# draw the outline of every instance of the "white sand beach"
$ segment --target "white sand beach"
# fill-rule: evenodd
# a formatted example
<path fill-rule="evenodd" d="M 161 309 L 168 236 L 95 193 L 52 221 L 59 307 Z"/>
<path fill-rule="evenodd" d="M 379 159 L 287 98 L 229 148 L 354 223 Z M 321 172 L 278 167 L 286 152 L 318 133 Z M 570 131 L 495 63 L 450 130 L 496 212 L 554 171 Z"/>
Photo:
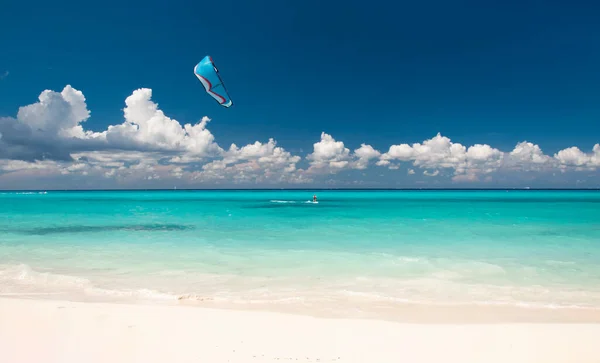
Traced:
<path fill-rule="evenodd" d="M 266 312 L 223 310 L 185 306 L 154 306 L 0 298 L 0 362 L 12 363 L 139 362 L 211 362 L 378 362 L 480 362 L 543 363 L 600 362 L 600 324 L 564 323 L 418 324 L 368 320 L 329 319 Z"/>

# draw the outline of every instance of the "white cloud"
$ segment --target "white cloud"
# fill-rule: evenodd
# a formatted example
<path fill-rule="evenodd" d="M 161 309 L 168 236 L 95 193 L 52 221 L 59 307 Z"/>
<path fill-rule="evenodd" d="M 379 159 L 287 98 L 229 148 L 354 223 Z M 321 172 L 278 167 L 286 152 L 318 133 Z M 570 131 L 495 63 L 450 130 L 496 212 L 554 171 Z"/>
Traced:
<path fill-rule="evenodd" d="M 552 156 L 546 155 L 539 146 L 527 141 L 520 142 L 511 150 L 504 152 L 486 144 L 475 144 L 467 147 L 440 134 L 418 143 L 391 145 L 384 154 L 365 142 L 352 151 L 342 142 L 323 131 L 305 161 L 280 146 L 272 138 L 265 142 L 256 142 L 239 147 L 233 143 L 227 150 L 218 145 L 213 134 L 208 130 L 209 118 L 204 116 L 197 124 L 182 123 L 166 115 L 152 99 L 152 90 L 143 88 L 134 91 L 126 99 L 122 119 L 101 132 L 86 130 L 85 126 L 92 115 L 82 92 L 67 85 L 61 92 L 46 90 L 41 92 L 36 103 L 19 108 L 16 117 L 0 117 L 0 184 L 19 186 L 20 181 L 42 178 L 60 178 L 93 184 L 101 187 L 109 182 L 131 187 L 157 185 L 241 184 L 248 183 L 274 184 L 324 182 L 327 174 L 334 174 L 344 170 L 361 170 L 361 177 L 369 178 L 368 168 L 373 164 L 391 169 L 388 176 L 393 177 L 403 162 L 410 165 L 407 173 L 415 183 L 437 183 L 445 178 L 457 182 L 470 182 L 498 180 L 495 173 L 593 171 L 600 167 L 600 144 L 594 145 L 592 152 L 587 153 L 574 146 L 558 151 Z M 338 185 L 366 185 L 363 180 L 333 180 Z M 370 182 L 385 186 L 385 181 L 378 180 Z M 593 179 L 591 174 L 585 178 Z"/>
<path fill-rule="evenodd" d="M 544 154 L 539 146 L 527 141 L 519 142 L 515 147 L 509 154 L 512 159 L 520 162 L 524 164 L 545 164 L 550 161 L 550 157 Z"/>
<path fill-rule="evenodd" d="M 99 176 L 129 183 L 141 180 L 187 179 L 189 181 L 205 179 L 228 179 L 239 182 L 280 181 L 303 182 L 307 180 L 296 167 L 300 158 L 276 146 L 275 140 L 271 139 L 265 144 L 258 142 L 238 148 L 234 143 L 227 152 L 217 144 L 213 135 L 207 128 L 210 118 L 204 117 L 197 125 L 182 124 L 166 115 L 151 98 L 153 92 L 149 89 L 136 89 L 125 101 L 124 122 L 109 126 L 104 132 L 85 131 L 84 124 L 90 116 L 83 93 L 67 85 L 61 92 L 46 90 L 41 93 L 37 102 L 20 108 L 16 118 L 0 118 L 0 161 L 0 172 L 22 173 L 29 169 L 43 169 L 57 175 L 76 175 Z M 199 163 L 204 163 L 203 171 L 198 171 L 200 167 Z"/>
<path fill-rule="evenodd" d="M 60 93 L 48 90 L 43 91 L 38 98 L 39 102 L 26 106 L 20 108 L 17 117 L 17 121 L 29 127 L 35 135 L 41 135 L 54 138 L 59 137 L 68 137 L 74 134 L 78 134 L 80 124 L 89 118 L 90 112 L 87 108 L 85 97 L 82 92 L 75 89 L 70 86 L 66 86 Z"/>
<path fill-rule="evenodd" d="M 19 108 L 16 118 L 5 117 L 0 119 L 0 156 L 13 159 L 32 160 L 41 159 L 66 160 L 70 159 L 69 152 L 75 145 L 71 135 L 83 133 L 81 123 L 86 121 L 90 116 L 83 93 L 67 85 L 60 93 L 48 90 L 43 91 L 38 98 L 38 102 Z"/>
<path fill-rule="evenodd" d="M 59 165 L 53 161 L 36 161 L 32 162 L 20 160 L 12 160 L 0 159 L 0 171 L 9 172 L 21 171 L 26 170 L 38 170 L 42 169 L 49 170 L 56 169 Z"/>
<path fill-rule="evenodd" d="M 566 149 L 561 150 L 555 154 L 556 161 L 557 159 L 560 164 L 561 168 L 569 167 L 570 166 L 575 167 L 578 169 L 585 168 L 589 164 L 591 167 L 591 156 L 584 153 L 577 147 L 571 147 Z"/>
<path fill-rule="evenodd" d="M 37 103 L 20 108 L 16 119 L 5 118 L 0 121 L 0 131 L 2 135 L 0 151 L 4 148 L 11 157 L 27 159 L 40 158 L 68 160 L 70 153 L 87 150 L 109 150 L 120 151 L 125 150 L 175 152 L 179 157 L 199 159 L 216 156 L 222 151 L 214 141 L 214 137 L 206 128 L 209 118 L 205 116 L 197 125 L 186 124 L 182 126 L 179 122 L 166 116 L 151 99 L 152 93 L 151 89 L 137 89 L 125 100 L 124 123 L 109 126 L 104 132 L 85 131 L 83 124 L 90 116 L 83 93 L 67 85 L 60 93 L 48 90 L 42 92 Z M 25 143 L 30 145 L 27 151 L 20 146 Z"/>
<path fill-rule="evenodd" d="M 107 131 L 100 135 L 106 139 L 108 143 L 116 148 L 128 149 L 134 146 L 139 149 L 169 151 L 183 153 L 187 157 L 196 157 L 213 156 L 222 151 L 214 141 L 214 136 L 206 127 L 210 119 L 204 116 L 201 121 L 195 125 L 187 124 L 183 126 L 177 121 L 166 116 L 151 99 L 152 93 L 151 89 L 139 89 L 126 99 L 126 106 L 124 110 L 125 122 L 119 125 L 109 127 Z"/>
<path fill-rule="evenodd" d="M 518 143 L 511 152 L 503 152 L 486 144 L 476 144 L 467 148 L 460 143 L 456 143 L 438 133 L 436 136 L 421 143 L 392 145 L 386 153 L 382 154 L 376 164 L 380 166 L 386 166 L 391 169 L 397 168 L 399 162 L 408 162 L 418 168 L 439 170 L 450 169 L 454 174 L 452 178 L 455 182 L 480 181 L 482 175 L 487 175 L 483 180 L 492 181 L 490 174 L 501 170 L 522 171 L 549 171 L 561 164 L 562 168 L 575 167 L 575 170 L 594 169 L 599 166 L 598 161 L 600 157 L 600 146 L 595 146 L 593 154 L 589 155 L 584 153 L 576 147 L 568 148 L 560 151 L 553 157 L 544 154 L 539 146 L 526 141 Z M 423 174 L 428 176 L 439 175 L 426 170 Z"/>
<path fill-rule="evenodd" d="M 595 144 L 593 148 L 593 154 L 590 159 L 590 165 L 596 167 L 600 167 L 600 144 Z"/>
<path fill-rule="evenodd" d="M 354 154 L 358 159 L 354 162 L 353 166 L 354 168 L 362 170 L 367 168 L 370 161 L 379 157 L 380 157 L 381 153 L 373 148 L 372 146 L 362 143 L 360 148 L 354 150 Z"/>
<path fill-rule="evenodd" d="M 454 169 L 455 176 L 461 179 L 463 175 L 477 176 L 477 174 L 494 172 L 499 167 L 503 157 L 503 153 L 498 150 L 487 145 L 477 144 L 467 148 L 459 143 L 453 143 L 449 138 L 445 137 L 438 133 L 436 136 L 421 143 L 393 145 L 390 147 L 387 153 L 382 154 L 380 160 L 377 165 L 389 167 L 395 165 L 393 162 L 412 162 L 413 166 L 425 169 L 436 169 L 437 172 L 426 172 L 425 175 L 431 176 L 435 176 L 439 174 L 439 169 Z"/>
<path fill-rule="evenodd" d="M 551 169 L 554 165 L 555 161 L 549 156 L 544 154 L 541 148 L 537 145 L 526 141 L 524 141 L 517 144 L 514 149 L 505 155 L 505 160 L 504 167 L 516 171 L 541 171 Z"/>
<path fill-rule="evenodd" d="M 286 182 L 297 182 L 299 183 L 307 181 L 302 175 L 301 171 L 297 170 L 296 165 L 301 159 L 299 156 L 294 156 L 289 152 L 280 147 L 276 146 L 276 141 L 271 139 L 266 143 L 256 142 L 239 148 L 233 143 L 228 150 L 222 154 L 223 158 L 206 164 L 202 167 L 202 171 L 194 173 L 194 179 L 205 181 L 229 179 L 235 182 L 244 182 L 250 180 L 267 183 Z"/>
<path fill-rule="evenodd" d="M 381 153 L 373 148 L 371 145 L 363 144 L 352 152 L 346 147 L 342 141 L 337 141 L 329 134 L 322 132 L 320 141 L 313 144 L 313 152 L 306 157 L 310 162 L 310 167 L 307 172 L 314 173 L 334 173 L 346 169 L 355 169 L 362 170 L 366 169 L 371 161 L 380 157 Z"/>
<path fill-rule="evenodd" d="M 439 133 L 431 139 L 426 140 L 422 143 L 416 143 L 411 146 L 407 144 L 393 145 L 390 147 L 388 152 L 383 154 L 381 159 L 385 161 L 392 161 L 396 160 L 403 161 L 412 161 L 414 166 L 425 168 L 449 168 L 454 167 L 465 161 L 466 155 L 466 148 L 460 144 L 452 143 L 449 138 L 441 136 Z"/>
<path fill-rule="evenodd" d="M 309 154 L 306 158 L 310 161 L 311 169 L 319 169 L 329 171 L 334 171 L 346 168 L 350 162 L 350 150 L 344 146 L 344 143 L 340 141 L 336 141 L 331 135 L 322 132 L 321 136 L 321 140 L 313 145 L 314 149 L 313 153 Z"/>

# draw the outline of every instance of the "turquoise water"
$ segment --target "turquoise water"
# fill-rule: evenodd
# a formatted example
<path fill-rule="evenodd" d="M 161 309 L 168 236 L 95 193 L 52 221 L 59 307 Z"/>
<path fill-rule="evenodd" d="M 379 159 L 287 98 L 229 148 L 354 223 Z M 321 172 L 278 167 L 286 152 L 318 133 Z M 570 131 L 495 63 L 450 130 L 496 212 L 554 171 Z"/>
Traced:
<path fill-rule="evenodd" d="M 318 204 L 309 203 L 314 191 L 176 191 L 0 192 L 0 295 L 19 295 L 80 300 L 166 302 L 183 300 L 240 306 L 305 307 L 354 310 L 385 309 L 407 303 L 443 305 L 483 304 L 548 307 L 600 307 L 600 191 L 510 191 L 317 191 Z"/>

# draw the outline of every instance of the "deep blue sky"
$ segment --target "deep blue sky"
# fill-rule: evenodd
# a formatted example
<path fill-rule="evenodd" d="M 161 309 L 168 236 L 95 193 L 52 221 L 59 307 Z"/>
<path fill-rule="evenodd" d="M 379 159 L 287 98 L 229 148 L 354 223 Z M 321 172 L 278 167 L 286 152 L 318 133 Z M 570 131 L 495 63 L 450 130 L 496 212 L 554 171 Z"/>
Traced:
<path fill-rule="evenodd" d="M 14 116 L 19 106 L 35 102 L 38 94 L 46 88 L 60 91 L 67 83 L 84 92 L 92 116 L 85 126 L 97 131 L 122 121 L 123 100 L 137 87 L 153 88 L 153 98 L 167 114 L 183 123 L 198 121 L 205 114 L 213 119 L 209 128 L 224 148 L 234 141 L 238 146 L 272 137 L 288 150 L 310 150 L 323 130 L 353 149 L 365 142 L 384 152 L 391 144 L 420 142 L 440 133 L 466 145 L 483 142 L 507 151 L 518 141 L 527 140 L 539 144 L 548 155 L 573 144 L 588 152 L 600 136 L 600 3 L 589 1 L 353 1 L 326 2 L 316 1 L 105 1 L 101 2 L 59 1 L 3 1 L 0 25 L 0 72 L 9 71 L 9 75 L 0 82 L 0 115 Z M 212 55 L 235 103 L 232 109 L 224 109 L 208 96 L 192 72 L 193 66 L 206 54 Z"/>

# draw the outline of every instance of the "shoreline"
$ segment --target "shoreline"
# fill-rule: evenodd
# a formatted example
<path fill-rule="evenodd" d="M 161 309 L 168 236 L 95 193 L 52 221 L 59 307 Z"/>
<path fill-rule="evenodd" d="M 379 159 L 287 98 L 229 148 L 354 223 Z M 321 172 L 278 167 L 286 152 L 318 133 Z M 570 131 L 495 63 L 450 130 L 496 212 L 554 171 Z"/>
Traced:
<path fill-rule="evenodd" d="M 0 297 L 0 361 L 13 362 L 166 362 L 279 362 L 283 361 L 316 362 L 462 362 L 534 362 L 555 363 L 600 361 L 600 346 L 596 343 L 600 333 L 600 324 L 538 324 L 516 323 L 488 324 L 420 324 L 354 319 L 327 319 L 270 312 L 238 311 L 180 306 L 161 306 L 23 299 Z"/>
<path fill-rule="evenodd" d="M 182 299 L 175 301 L 142 301 L 122 300 L 74 299 L 63 297 L 53 298 L 46 294 L 0 294 L 0 301 L 4 300 L 78 304 L 96 304 L 126 306 L 155 307 L 202 309 L 207 310 L 275 314 L 332 320 L 343 320 L 378 321 L 388 323 L 442 325 L 459 324 L 463 325 L 484 324 L 600 324 L 600 308 L 567 307 L 549 308 L 518 306 L 468 304 L 460 305 L 443 305 L 408 303 L 378 304 L 378 310 L 367 310 L 360 304 L 354 306 L 352 311 L 348 310 L 349 306 L 344 306 L 341 310 L 339 305 L 309 305 L 301 307 L 272 304 L 257 304 L 245 303 L 241 304 L 220 302 Z"/>

